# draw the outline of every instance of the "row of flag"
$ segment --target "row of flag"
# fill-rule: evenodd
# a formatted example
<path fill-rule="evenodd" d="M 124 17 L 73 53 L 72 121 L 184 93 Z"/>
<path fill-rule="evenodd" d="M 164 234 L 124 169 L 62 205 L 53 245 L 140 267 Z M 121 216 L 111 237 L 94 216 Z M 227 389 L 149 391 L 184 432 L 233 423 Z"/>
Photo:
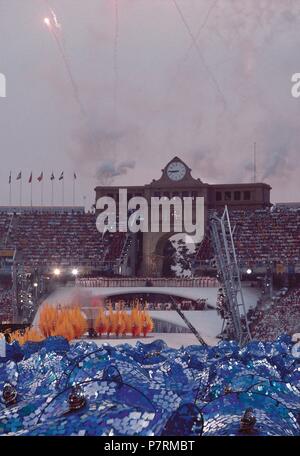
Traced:
<path fill-rule="evenodd" d="M 42 181 L 44 177 L 44 173 L 42 171 L 41 173 L 37 178 L 37 179 L 40 183 Z M 17 180 L 21 180 L 22 178 L 22 171 L 20 171 L 17 176 L 16 179 Z M 32 183 L 33 179 L 33 174 L 32 171 L 29 177 L 28 183 Z M 60 181 L 64 179 L 64 171 L 62 171 L 58 179 Z M 55 179 L 54 173 L 52 171 L 52 173 L 49 180 L 54 181 Z M 9 184 L 13 183 L 12 182 L 12 174 L 10 171 L 9 180 Z M 73 179 L 76 180 L 77 178 L 77 176 L 75 172 L 73 174 Z"/>

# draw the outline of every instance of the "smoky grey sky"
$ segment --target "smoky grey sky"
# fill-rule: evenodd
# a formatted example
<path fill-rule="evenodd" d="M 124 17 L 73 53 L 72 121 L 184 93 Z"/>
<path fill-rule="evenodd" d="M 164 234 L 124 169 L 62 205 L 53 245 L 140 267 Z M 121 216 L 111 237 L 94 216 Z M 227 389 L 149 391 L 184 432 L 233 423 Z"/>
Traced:
<path fill-rule="evenodd" d="M 44 202 L 49 204 L 51 197 L 50 176 L 53 170 L 56 179 L 63 169 L 65 173 L 65 202 L 72 203 L 72 172 L 77 172 L 76 202 L 81 205 L 85 194 L 89 206 L 94 198 L 93 187 L 107 177 L 116 184 L 143 184 L 160 177 L 160 170 L 173 156 L 178 155 L 192 168 L 194 176 L 211 183 L 252 181 L 253 143 L 257 143 L 257 179 L 269 182 L 273 188 L 273 201 L 299 201 L 300 100 L 291 97 L 291 75 L 300 71 L 300 1 L 294 0 L 0 0 L 0 70 L 7 78 L 7 98 L 0 98 L 1 159 L 0 176 L 0 204 L 8 204 L 8 177 L 11 169 L 13 180 L 13 203 L 19 203 L 19 187 L 15 179 L 18 172 L 23 170 L 23 203 L 28 205 L 30 192 L 28 178 L 32 170 L 34 177 L 34 203 L 39 204 L 40 192 L 37 176 L 44 170 Z M 61 187 L 55 180 L 55 202 L 61 205 Z M 45 17 L 50 17 L 57 40 L 43 22 Z M 61 27 L 56 29 L 50 9 L 54 11 Z"/>

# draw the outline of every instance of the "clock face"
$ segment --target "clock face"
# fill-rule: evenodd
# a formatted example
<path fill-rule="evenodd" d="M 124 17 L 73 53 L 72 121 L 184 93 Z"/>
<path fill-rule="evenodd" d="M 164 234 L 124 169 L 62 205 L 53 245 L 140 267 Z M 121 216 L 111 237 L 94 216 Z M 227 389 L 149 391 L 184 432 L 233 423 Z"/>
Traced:
<path fill-rule="evenodd" d="M 170 164 L 167 169 L 167 175 L 171 180 L 176 181 L 180 181 L 185 176 L 186 172 L 186 168 L 184 164 L 183 163 L 174 161 L 175 162 L 170 163 Z"/>

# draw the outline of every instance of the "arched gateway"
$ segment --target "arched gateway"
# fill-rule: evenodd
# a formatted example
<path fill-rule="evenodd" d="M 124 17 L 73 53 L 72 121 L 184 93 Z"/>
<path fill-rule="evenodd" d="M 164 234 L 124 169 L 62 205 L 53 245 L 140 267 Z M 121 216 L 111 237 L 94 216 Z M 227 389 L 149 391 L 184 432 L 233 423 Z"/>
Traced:
<path fill-rule="evenodd" d="M 99 198 L 110 197 L 115 201 L 118 215 L 121 202 L 120 195 L 124 190 L 128 204 L 134 198 L 143 198 L 146 202 L 148 209 L 145 218 L 148 222 L 148 230 L 140 233 L 141 264 L 136 274 L 147 276 L 161 276 L 164 259 L 164 247 L 169 238 L 177 232 L 191 233 L 187 228 L 194 224 L 197 228 L 197 240 L 200 241 L 207 224 L 208 214 L 208 209 L 223 209 L 225 204 L 230 207 L 241 208 L 249 207 L 260 208 L 270 206 L 270 186 L 263 183 L 235 184 L 223 184 L 213 185 L 205 183 L 192 177 L 190 168 L 178 157 L 174 157 L 163 169 L 160 179 L 154 180 L 148 185 L 123 187 L 115 186 L 96 186 L 96 212 Z M 154 200 L 156 205 L 161 205 L 155 215 L 152 211 Z M 170 213 L 170 225 L 168 230 L 164 225 L 167 221 L 167 213 Z M 122 227 L 118 226 L 121 231 L 124 227 L 124 220 Z M 182 229 L 178 230 L 178 222 Z M 128 228 L 126 219 L 126 229 Z M 169 204 L 164 206 L 165 202 Z"/>

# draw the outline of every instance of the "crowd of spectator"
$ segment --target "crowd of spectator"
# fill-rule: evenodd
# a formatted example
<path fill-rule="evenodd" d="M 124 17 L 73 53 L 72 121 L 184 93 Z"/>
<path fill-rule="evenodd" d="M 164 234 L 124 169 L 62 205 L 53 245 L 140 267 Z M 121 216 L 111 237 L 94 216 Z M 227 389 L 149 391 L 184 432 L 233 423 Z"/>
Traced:
<path fill-rule="evenodd" d="M 115 300 L 111 298 L 105 301 L 105 308 L 109 310 L 110 306 L 113 310 L 127 310 L 131 309 L 137 305 L 140 309 L 144 309 L 148 311 L 166 311 L 175 310 L 173 302 L 169 300 L 165 295 L 160 297 L 155 297 L 148 299 L 144 301 L 143 300 L 134 298 L 132 299 L 129 298 L 120 300 L 117 299 Z M 176 307 L 183 311 L 196 310 L 204 310 L 207 306 L 207 299 L 202 298 L 196 301 L 188 300 L 183 299 L 176 303 Z"/>
<path fill-rule="evenodd" d="M 195 253 L 195 260 L 198 261 L 207 261 L 212 259 L 214 255 L 214 254 L 210 239 L 208 236 L 205 236 L 197 249 Z"/>
<path fill-rule="evenodd" d="M 112 270 L 114 264 L 122 261 L 129 251 L 132 240 L 126 233 L 99 233 L 96 227 L 96 215 L 91 213 L 43 212 L 33 212 L 13 214 L 0 212 L 0 239 L 2 248 L 15 249 L 19 259 L 32 268 L 79 265 L 94 265 L 98 267 L 107 264 Z M 234 229 L 234 240 L 239 262 L 248 266 L 272 262 L 290 266 L 300 262 L 300 208 L 277 207 L 253 210 L 229 209 L 231 224 Z M 294 289 L 283 298 L 274 300 L 270 309 L 259 306 L 248 314 L 253 334 L 261 338 L 274 338 L 274 334 L 286 331 L 297 326 L 300 314 L 298 292 Z M 77 286 L 88 287 L 152 287 L 219 287 L 218 281 L 215 277 L 163 278 L 121 277 L 123 278 L 90 277 L 76 279 Z M 12 291 L 0 289 L 0 321 L 12 319 Z M 196 251 L 195 257 L 196 261 L 207 261 L 213 258 L 214 254 L 209 236 L 206 236 Z M 219 312 L 225 312 L 223 298 L 219 296 Z M 210 210 L 209 217 L 213 214 Z"/>
<path fill-rule="evenodd" d="M 201 277 L 179 278 L 159 278 L 127 277 L 117 277 L 113 278 L 99 277 L 91 277 L 89 278 L 79 278 L 75 281 L 77 286 L 86 287 L 151 287 L 217 287 L 220 285 L 216 277 Z"/>
<path fill-rule="evenodd" d="M 293 334 L 294 333 L 300 332 L 300 288 L 295 288 L 288 291 L 285 296 L 274 298 L 268 306 L 259 305 L 254 309 L 250 309 L 248 313 L 248 320 L 252 337 L 259 340 L 273 340 L 278 336 L 283 333 Z"/>
<path fill-rule="evenodd" d="M 255 308 L 250 308 L 247 313 L 247 318 L 252 338 L 256 340 L 268 341 L 272 341 L 281 334 L 285 333 L 291 335 L 300 331 L 300 288 L 294 288 L 286 291 L 283 297 L 281 293 L 268 302 L 264 302 L 260 299 Z M 233 334 L 232 319 L 228 301 L 225 293 L 221 287 L 218 292 L 216 307 L 219 314 L 226 322 L 223 336 L 229 337 Z M 242 324 L 245 329 L 245 320 L 242 316 Z"/>
<path fill-rule="evenodd" d="M 124 232 L 100 234 L 96 227 L 96 215 L 91 213 L 34 212 L 15 214 L 8 214 L 3 211 L 0 215 L 0 238 L 7 248 L 15 248 L 29 266 L 37 266 L 81 264 L 93 263 L 98 265 L 104 262 L 113 262 L 121 259 L 122 254 L 126 253 L 126 241 L 131 242 Z M 285 264 L 292 264 L 300 261 L 300 208 L 276 207 L 252 210 L 230 209 L 231 224 L 234 229 L 234 239 L 239 261 L 250 265 L 254 263 L 279 262 Z M 195 256 L 195 260 L 211 260 L 214 255 L 209 237 L 206 236 L 197 250 Z M 214 213 L 209 210 L 209 217 Z"/>
<path fill-rule="evenodd" d="M 232 223 L 236 225 L 235 243 L 240 261 L 246 263 L 250 264 L 254 262 L 262 263 L 266 263 L 270 261 L 286 264 L 292 264 L 300 261 L 300 210 L 290 209 L 278 209 L 272 210 L 257 210 L 249 215 L 246 210 L 239 214 L 232 214 Z"/>
<path fill-rule="evenodd" d="M 13 290 L 0 288 L 0 323 L 11 322 L 13 317 L 12 312 L 13 308 L 12 303 L 13 296 L 12 291 Z"/>
<path fill-rule="evenodd" d="M 89 213 L 78 213 L 33 212 L 29 213 L 13 214 L 0 213 L 0 238 L 5 247 L 15 249 L 26 265 L 36 267 L 55 265 L 65 266 L 77 264 L 77 265 L 94 264 L 98 266 L 107 262 L 116 262 L 121 256 L 126 238 L 126 233 L 102 234 L 96 229 L 96 215 Z"/>
<path fill-rule="evenodd" d="M 259 209 L 253 210 L 229 209 L 231 225 L 234 230 L 234 240 L 236 250 L 240 264 L 246 264 L 249 266 L 256 264 L 266 264 L 270 262 L 286 265 L 292 265 L 300 262 L 300 208 L 279 207 L 275 206 L 273 208 Z M 212 245 L 209 237 L 205 237 L 197 249 L 195 256 L 195 261 L 210 261 L 214 256 Z M 211 210 L 209 216 L 212 216 L 213 212 Z"/>

